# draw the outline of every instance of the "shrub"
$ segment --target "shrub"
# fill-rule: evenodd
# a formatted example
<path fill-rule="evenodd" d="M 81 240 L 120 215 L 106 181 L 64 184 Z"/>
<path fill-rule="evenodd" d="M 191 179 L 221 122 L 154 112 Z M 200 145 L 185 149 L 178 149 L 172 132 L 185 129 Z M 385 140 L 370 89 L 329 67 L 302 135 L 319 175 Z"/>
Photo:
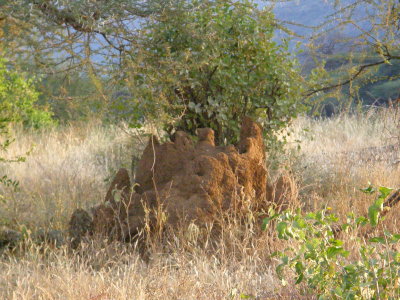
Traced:
<path fill-rule="evenodd" d="M 144 112 L 143 114 L 158 120 L 164 118 L 168 132 L 178 129 L 193 133 L 200 127 L 209 127 L 215 130 L 217 141 L 222 142 L 237 142 L 240 122 L 244 115 L 249 115 L 262 123 L 269 134 L 284 127 L 302 108 L 299 100 L 301 81 L 296 61 L 289 51 L 287 43 L 273 40 L 276 26 L 273 14 L 270 10 L 258 10 L 254 3 L 247 1 L 230 2 L 224 1 L 188 1 L 185 5 L 172 11 L 166 10 L 164 15 L 145 24 L 139 42 L 139 49 L 133 54 L 127 71 L 132 77 L 128 81 L 133 83 L 132 94 L 136 100 L 136 107 Z"/>
<path fill-rule="evenodd" d="M 349 259 L 350 250 L 346 249 L 344 241 L 337 238 L 338 231 L 348 232 L 367 225 L 376 226 L 380 215 L 383 209 L 383 203 L 391 190 L 381 186 L 379 197 L 369 209 L 368 217 L 356 217 L 351 213 L 347 218 L 347 222 L 338 223 L 339 218 L 326 209 L 313 213 L 309 213 L 305 215 L 300 212 L 295 213 L 287 211 L 281 214 L 275 214 L 272 210 L 270 217 L 265 219 L 263 226 L 266 227 L 272 220 L 276 225 L 278 238 L 290 241 L 290 246 L 280 253 L 273 253 L 280 258 L 281 262 L 276 269 L 278 275 L 282 280 L 286 281 L 288 273 L 284 271 L 290 268 L 296 275 L 296 284 L 305 283 L 307 293 L 319 296 L 319 299 L 386 299 L 390 298 L 397 299 L 400 295 L 400 288 L 398 284 L 400 272 L 400 254 L 393 245 L 400 243 L 400 235 L 385 231 L 385 236 L 374 237 L 366 241 L 359 237 L 356 241 L 360 248 L 353 249 L 356 259 Z M 369 188 L 365 192 L 372 193 L 375 189 Z"/>
<path fill-rule="evenodd" d="M 33 79 L 26 79 L 18 73 L 11 71 L 7 69 L 5 60 L 0 59 L 0 146 L 0 163 L 20 162 L 26 159 L 22 156 L 18 156 L 11 159 L 7 159 L 2 156 L 13 141 L 8 131 L 8 127 L 10 123 L 22 123 L 24 127 L 38 128 L 54 124 L 51 113 L 36 106 L 39 95 L 35 88 Z M 18 181 L 11 179 L 6 174 L 0 174 L 0 184 L 17 189 L 19 185 Z M 0 193 L 0 200 L 3 200 L 3 196 Z"/>
<path fill-rule="evenodd" d="M 19 74 L 7 68 L 5 60 L 0 60 L 0 124 L 4 127 L 6 123 L 22 123 L 24 127 L 29 127 L 38 128 L 54 124 L 51 113 L 43 108 L 36 105 L 39 95 L 34 86 L 34 80 L 25 78 Z"/>

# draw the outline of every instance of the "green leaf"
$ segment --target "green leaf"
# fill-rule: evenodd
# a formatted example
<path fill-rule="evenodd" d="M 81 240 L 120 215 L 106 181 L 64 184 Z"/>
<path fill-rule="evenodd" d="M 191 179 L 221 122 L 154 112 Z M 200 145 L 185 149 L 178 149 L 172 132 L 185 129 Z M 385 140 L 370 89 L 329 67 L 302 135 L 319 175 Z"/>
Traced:
<path fill-rule="evenodd" d="M 306 223 L 303 219 L 298 218 L 294 221 L 293 226 L 296 228 L 301 229 L 306 228 L 307 224 Z"/>
<path fill-rule="evenodd" d="M 370 239 L 369 238 L 369 242 L 376 243 L 385 244 L 386 242 L 385 238 L 383 237 L 374 237 Z"/>
<path fill-rule="evenodd" d="M 301 283 L 304 278 L 304 272 L 303 274 L 304 268 L 304 267 L 301 261 L 298 261 L 295 265 L 296 274 L 298 275 L 298 279 L 297 277 L 296 284 L 297 284 Z"/>
<path fill-rule="evenodd" d="M 379 186 L 379 191 L 380 193 L 379 198 L 381 198 L 386 199 L 388 195 L 392 192 L 393 189 L 391 188 L 389 188 L 381 186 L 380 188 Z"/>
<path fill-rule="evenodd" d="M 273 254 L 272 252 L 270 256 L 273 257 L 279 257 L 283 254 L 279 251 L 274 251 Z"/>
<path fill-rule="evenodd" d="M 344 251 L 345 250 L 341 247 L 338 247 L 332 246 L 327 249 L 327 254 L 328 258 L 332 258 L 338 255 L 343 253 Z"/>
<path fill-rule="evenodd" d="M 281 222 L 277 224 L 278 237 L 281 239 L 287 239 L 286 231 L 287 231 L 288 224 L 285 222 Z"/>
<path fill-rule="evenodd" d="M 398 252 L 397 252 L 393 254 L 393 259 L 396 261 L 394 262 L 400 263 L 400 253 Z"/>
<path fill-rule="evenodd" d="M 368 218 L 361 216 L 362 217 L 358 217 L 356 220 L 356 224 L 359 225 L 361 225 L 362 226 L 367 224 L 369 220 L 368 219 Z"/>
<path fill-rule="evenodd" d="M 311 219 L 312 220 L 316 219 L 316 214 L 311 212 L 312 213 L 308 213 L 306 216 L 306 219 Z"/>
<path fill-rule="evenodd" d="M 380 213 L 383 209 L 384 198 L 380 197 L 369 207 L 368 211 L 368 215 L 370 223 L 374 228 L 378 223 Z"/>
<path fill-rule="evenodd" d="M 251 295 L 244 294 L 240 294 L 240 299 L 255 299 L 255 296 Z"/>
<path fill-rule="evenodd" d="M 360 189 L 360 191 L 362 191 L 364 193 L 368 194 L 372 194 L 376 192 L 376 188 L 374 188 L 371 184 L 370 182 L 369 185 L 367 188 Z"/>
<path fill-rule="evenodd" d="M 392 237 L 392 242 L 396 243 L 397 242 L 400 240 L 400 234 L 393 234 Z"/>
<path fill-rule="evenodd" d="M 343 241 L 335 239 L 330 239 L 329 241 L 332 246 L 339 247 L 343 245 Z"/>
<path fill-rule="evenodd" d="M 270 219 L 271 218 L 268 217 L 264 218 L 261 226 L 262 230 L 266 231 L 264 230 L 266 230 L 269 223 Z"/>
<path fill-rule="evenodd" d="M 356 266 L 352 264 L 350 264 L 346 266 L 343 268 L 347 271 L 346 272 L 350 273 L 354 273 L 356 270 Z"/>
<path fill-rule="evenodd" d="M 379 208 L 378 208 L 374 205 L 373 205 L 369 207 L 368 214 L 369 220 L 371 225 L 375 227 L 378 223 L 379 212 Z"/>
<path fill-rule="evenodd" d="M 303 281 L 304 277 L 304 273 L 301 273 L 296 280 L 295 284 L 299 284 Z"/>
<path fill-rule="evenodd" d="M 343 224 L 342 223 L 341 227 L 344 232 L 347 232 L 347 229 L 351 227 L 351 225 L 347 223 Z"/>

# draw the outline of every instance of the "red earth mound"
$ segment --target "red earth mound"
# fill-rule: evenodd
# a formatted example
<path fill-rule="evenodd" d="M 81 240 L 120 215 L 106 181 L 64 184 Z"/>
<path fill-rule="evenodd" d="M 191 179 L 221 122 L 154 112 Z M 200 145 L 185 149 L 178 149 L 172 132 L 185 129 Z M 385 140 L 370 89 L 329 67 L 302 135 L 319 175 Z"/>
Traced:
<path fill-rule="evenodd" d="M 93 209 L 92 229 L 94 233 L 107 234 L 120 239 L 125 239 L 135 234 L 145 226 L 146 211 L 151 211 L 161 207 L 167 216 L 166 222 L 173 227 L 182 221 L 204 222 L 219 210 L 226 210 L 234 205 L 239 206 L 244 199 L 253 201 L 253 207 L 260 207 L 266 204 L 266 191 L 267 171 L 265 167 L 265 153 L 261 127 L 247 117 L 243 122 L 238 146 L 216 146 L 214 140 L 214 131 L 208 128 L 197 129 L 198 140 L 196 144 L 185 132 L 176 132 L 171 142 L 160 143 L 155 137 L 151 137 L 138 164 L 135 184 L 132 190 L 128 173 L 124 168 L 120 170 L 111 184 L 104 203 Z"/>

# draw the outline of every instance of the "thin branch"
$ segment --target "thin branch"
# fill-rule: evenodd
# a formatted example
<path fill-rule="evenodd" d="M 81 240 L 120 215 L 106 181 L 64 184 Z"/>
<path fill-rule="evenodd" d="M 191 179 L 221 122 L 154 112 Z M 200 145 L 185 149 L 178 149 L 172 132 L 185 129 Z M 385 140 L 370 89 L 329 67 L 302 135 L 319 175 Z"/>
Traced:
<path fill-rule="evenodd" d="M 118 51 L 123 52 L 124 50 L 124 46 L 122 45 L 116 46 L 111 42 L 105 33 L 101 32 L 98 33 L 101 34 L 104 39 L 110 46 Z"/>
<path fill-rule="evenodd" d="M 391 60 L 394 59 L 400 59 L 400 56 L 390 56 L 385 59 L 377 62 L 376 62 L 360 66 L 358 69 L 356 73 L 355 73 L 349 78 L 348 79 L 333 85 L 327 86 L 307 92 L 304 96 L 307 98 L 317 93 L 326 91 L 337 88 L 343 86 L 344 86 L 350 83 L 354 80 L 366 69 L 371 67 L 380 65 L 386 63 Z"/>

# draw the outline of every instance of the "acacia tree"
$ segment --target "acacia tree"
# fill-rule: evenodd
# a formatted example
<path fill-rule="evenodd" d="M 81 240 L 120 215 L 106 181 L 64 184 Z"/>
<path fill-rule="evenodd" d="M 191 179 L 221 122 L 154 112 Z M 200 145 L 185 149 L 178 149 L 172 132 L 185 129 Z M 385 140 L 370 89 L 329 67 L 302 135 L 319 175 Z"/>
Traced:
<path fill-rule="evenodd" d="M 88 107 L 90 103 L 95 103 L 97 117 L 101 117 L 112 94 L 120 88 L 121 72 L 125 67 L 121 64 L 129 50 L 136 47 L 137 30 L 139 23 L 151 15 L 155 15 L 166 7 L 173 4 L 173 0 L 151 0 L 147 1 L 131 0 L 95 0 L 91 1 L 83 0 L 2 0 L 0 4 L 0 47 L 3 55 L 8 58 L 15 68 L 33 73 L 47 79 L 42 81 L 42 85 L 51 84 L 51 86 L 44 86 L 46 96 L 52 98 L 55 108 L 66 107 L 73 110 L 62 115 L 78 115 L 76 109 Z M 91 85 L 84 93 L 77 95 L 71 88 L 73 81 L 77 77 L 90 79 L 87 83 Z M 50 91 L 55 94 L 49 96 Z"/>
<path fill-rule="evenodd" d="M 39 67 L 44 72 L 53 72 L 68 71 L 90 65 L 93 70 L 99 72 L 107 66 L 107 72 L 112 67 L 119 64 L 121 60 L 126 54 L 126 50 L 136 47 L 137 29 L 140 22 L 146 18 L 156 15 L 167 7 L 174 5 L 174 0 L 152 0 L 148 1 L 132 0 L 73 0 L 3 0 L 0 5 L 0 19 L 2 30 L 8 33 L 13 28 L 12 34 L 3 34 L 2 43 L 12 47 L 12 51 L 9 55 L 17 54 L 35 62 L 35 67 Z"/>
<path fill-rule="evenodd" d="M 349 90 L 350 96 L 353 92 L 356 94 L 361 84 L 375 80 L 373 74 L 379 66 L 400 60 L 400 0 L 337 0 L 331 2 L 334 12 L 328 15 L 321 25 L 309 28 L 313 30 L 310 36 L 299 37 L 307 46 L 307 50 L 320 65 L 314 71 L 315 84 L 307 88 L 304 94 L 305 98 L 313 97 L 328 92 L 339 91 L 344 87 Z M 333 72 L 328 73 L 323 71 L 324 63 L 328 57 L 319 55 L 324 45 L 320 43 L 321 37 L 337 31 L 352 33 L 336 39 L 336 44 L 345 43 L 347 52 L 347 63 Z M 293 23 L 289 22 L 284 22 L 279 25 L 283 27 Z M 393 80 L 398 78 L 387 77 L 386 80 Z M 301 23 L 294 26 L 302 26 Z M 294 32 L 285 31 L 290 34 Z"/>
<path fill-rule="evenodd" d="M 125 67 L 123 63 L 132 52 L 137 46 L 138 29 L 143 21 L 151 16 L 155 17 L 164 11 L 174 7 L 176 3 L 182 0 L 151 0 L 147 1 L 133 0 L 73 0 L 2 0 L 0 4 L 0 46 L 5 57 L 14 63 L 14 67 L 33 73 L 47 79 L 42 81 L 43 85 L 47 83 L 52 86 L 43 86 L 45 90 L 42 94 L 53 99 L 54 106 L 57 110 L 61 107 L 68 107 L 67 116 L 72 115 L 77 116 L 76 109 L 86 110 L 90 103 L 95 103 L 96 117 L 103 118 L 114 94 L 118 94 L 124 88 L 123 77 Z M 76 77 L 90 79 L 91 86 L 80 96 L 70 89 Z M 53 97 L 48 92 L 54 93 Z"/>

